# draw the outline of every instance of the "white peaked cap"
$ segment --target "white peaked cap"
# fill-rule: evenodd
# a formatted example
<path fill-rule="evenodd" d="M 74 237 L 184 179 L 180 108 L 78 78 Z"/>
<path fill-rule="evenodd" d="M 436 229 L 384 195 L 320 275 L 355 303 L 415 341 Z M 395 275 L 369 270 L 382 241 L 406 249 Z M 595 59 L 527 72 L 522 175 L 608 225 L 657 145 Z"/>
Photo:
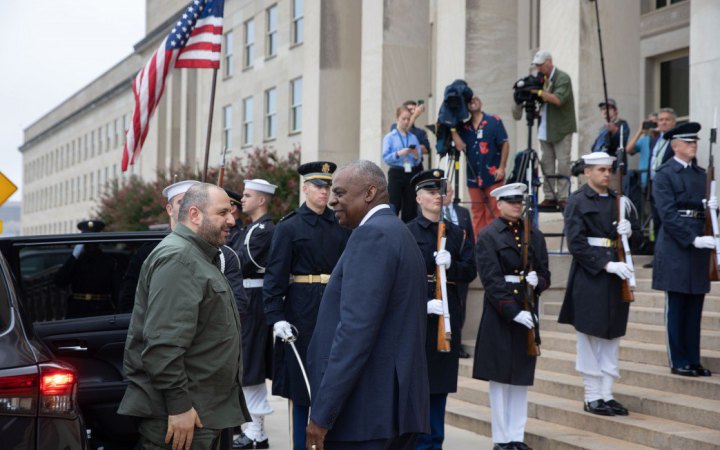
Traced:
<path fill-rule="evenodd" d="M 506 198 L 522 199 L 527 189 L 526 184 L 522 183 L 510 183 L 497 188 L 491 191 L 489 194 L 499 200 Z"/>
<path fill-rule="evenodd" d="M 583 155 L 582 158 L 584 161 L 585 165 L 612 165 L 616 158 L 616 157 L 610 155 L 605 152 L 594 152 L 589 154 Z"/>
<path fill-rule="evenodd" d="M 199 184 L 200 182 L 196 180 L 184 180 L 170 185 L 163 189 L 162 194 L 167 198 L 168 202 L 177 195 L 186 193 L 189 188 L 196 184 Z"/>
<path fill-rule="evenodd" d="M 245 180 L 244 183 L 245 189 L 248 189 L 261 192 L 267 193 L 273 195 L 277 187 L 278 186 L 274 185 L 263 179 L 253 179 L 251 180 Z"/>

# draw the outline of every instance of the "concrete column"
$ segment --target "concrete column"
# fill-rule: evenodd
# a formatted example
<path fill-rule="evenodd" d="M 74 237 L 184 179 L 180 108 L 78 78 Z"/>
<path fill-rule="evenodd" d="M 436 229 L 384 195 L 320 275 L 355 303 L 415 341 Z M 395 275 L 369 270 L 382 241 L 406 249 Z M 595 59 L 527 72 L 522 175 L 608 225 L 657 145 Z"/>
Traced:
<path fill-rule="evenodd" d="M 690 120 L 700 122 L 703 128 L 700 133 L 702 138 L 698 150 L 698 159 L 701 166 L 706 166 L 708 162 L 708 149 L 709 129 L 715 126 L 713 122 L 714 110 L 720 116 L 720 86 L 717 80 L 717 75 L 720 71 L 720 47 L 717 43 L 720 39 L 720 9 L 717 2 L 710 0 L 692 0 L 690 7 L 690 46 L 691 50 L 690 55 Z M 715 164 L 718 168 L 717 145 L 714 146 Z"/>

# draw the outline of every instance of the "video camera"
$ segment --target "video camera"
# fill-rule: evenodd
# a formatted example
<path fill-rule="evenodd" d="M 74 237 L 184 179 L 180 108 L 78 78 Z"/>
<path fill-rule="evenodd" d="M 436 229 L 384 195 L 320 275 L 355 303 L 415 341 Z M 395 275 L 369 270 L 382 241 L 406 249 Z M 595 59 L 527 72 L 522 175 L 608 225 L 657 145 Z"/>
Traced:
<path fill-rule="evenodd" d="M 450 129 L 460 127 L 469 116 L 468 105 L 474 95 L 472 90 L 464 80 L 459 79 L 454 81 L 445 88 L 443 100 L 438 113 L 437 125 L 434 131 L 437 137 L 437 153 L 442 157 L 450 151 L 452 139 L 450 136 Z"/>
<path fill-rule="evenodd" d="M 529 75 L 516 81 L 513 87 L 514 91 L 513 96 L 515 103 L 519 105 L 534 101 L 540 101 L 539 97 L 531 91 L 535 90 L 542 90 L 544 85 L 544 76 L 541 72 L 536 75 Z"/>

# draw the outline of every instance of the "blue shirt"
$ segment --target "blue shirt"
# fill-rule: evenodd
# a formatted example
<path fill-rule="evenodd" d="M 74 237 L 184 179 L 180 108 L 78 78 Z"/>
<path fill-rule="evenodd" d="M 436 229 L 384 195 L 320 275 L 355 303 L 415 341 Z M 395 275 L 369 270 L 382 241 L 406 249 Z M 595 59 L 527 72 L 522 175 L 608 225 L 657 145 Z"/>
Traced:
<path fill-rule="evenodd" d="M 416 149 L 421 154 L 420 144 L 416 136 L 408 131 L 404 137 L 396 128 L 384 137 L 383 141 L 382 154 L 383 161 L 391 167 L 403 168 L 403 164 L 406 159 L 410 162 L 411 166 L 419 166 L 422 162 L 422 156 L 418 157 L 414 151 L 404 156 L 397 156 L 397 152 L 414 144 Z"/>
<path fill-rule="evenodd" d="M 633 154 L 640 153 L 640 156 L 638 169 L 641 174 L 641 180 L 642 188 L 645 189 L 647 185 L 647 181 L 648 171 L 650 159 L 650 136 L 645 135 L 640 138 L 637 141 L 634 148 Z"/>
<path fill-rule="evenodd" d="M 458 128 L 458 132 L 461 138 L 466 145 L 467 165 L 467 187 L 488 187 L 496 183 L 495 174 L 500 163 L 502 146 L 509 139 L 501 119 L 498 116 L 484 113 L 477 129 L 473 125 L 472 119 L 468 121 Z"/>

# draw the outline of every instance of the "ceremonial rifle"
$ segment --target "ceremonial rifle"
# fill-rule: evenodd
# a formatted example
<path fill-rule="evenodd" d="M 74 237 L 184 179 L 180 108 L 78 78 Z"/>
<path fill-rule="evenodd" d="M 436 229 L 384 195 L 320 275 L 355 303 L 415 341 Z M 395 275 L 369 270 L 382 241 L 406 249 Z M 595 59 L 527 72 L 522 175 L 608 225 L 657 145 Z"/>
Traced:
<path fill-rule="evenodd" d="M 228 149 L 227 147 L 224 147 L 221 153 L 221 164 L 218 177 L 218 181 L 217 185 L 221 188 L 224 180 L 224 179 L 226 160 L 226 156 Z"/>
<path fill-rule="evenodd" d="M 634 302 L 634 296 L 632 289 L 636 287 L 636 281 L 634 273 L 634 267 L 628 240 L 627 235 L 619 235 L 617 244 L 618 252 L 618 259 L 625 262 L 631 271 L 631 275 L 629 279 L 621 280 L 621 300 L 625 302 Z M 626 214 L 629 214 L 633 210 L 629 199 L 623 195 L 623 176 L 625 169 L 625 152 L 623 140 L 623 129 L 621 123 L 619 132 L 620 136 L 619 146 L 617 150 L 617 154 L 618 168 L 617 172 L 618 186 L 616 200 L 616 204 L 618 211 L 618 223 L 626 218 Z"/>
<path fill-rule="evenodd" d="M 536 332 L 537 322 L 535 319 L 535 304 L 536 297 L 535 288 L 523 277 L 523 306 L 524 310 L 530 312 L 535 328 L 528 329 L 527 338 L 527 354 L 530 356 L 540 356 L 540 341 L 539 336 Z M 533 222 L 533 204 L 532 193 L 525 194 L 525 210 L 523 224 L 523 235 L 522 262 L 523 272 L 526 276 L 533 270 L 532 259 L 530 252 L 531 229 Z"/>
<path fill-rule="evenodd" d="M 720 280 L 720 275 L 718 272 L 718 266 L 720 266 L 720 254 L 717 253 L 718 244 L 720 244 L 720 234 L 718 230 L 718 224 L 716 212 L 706 206 L 705 230 L 704 235 L 714 235 L 716 247 L 709 252 L 709 281 L 716 281 Z M 714 179 L 714 158 L 712 152 L 712 147 L 716 140 L 716 132 L 715 123 L 717 110 L 715 112 L 713 127 L 710 131 L 709 158 L 706 177 L 706 194 L 705 198 L 709 200 L 716 193 L 716 183 Z"/>
<path fill-rule="evenodd" d="M 447 292 L 445 267 L 442 265 L 436 265 L 435 284 L 435 297 L 442 300 L 443 310 L 443 317 L 438 319 L 437 340 L 437 351 L 444 353 L 450 352 L 451 348 L 451 339 L 452 333 L 451 329 L 449 308 Z M 437 247 L 438 252 L 445 250 L 446 244 L 446 226 L 443 212 L 444 204 L 444 200 L 447 194 L 447 187 L 448 179 L 444 177 L 441 181 L 441 203 L 440 216 L 438 224 Z M 448 152 L 447 157 L 447 167 L 446 176 L 449 172 L 452 178 L 452 174 L 453 166 L 454 152 Z"/>

